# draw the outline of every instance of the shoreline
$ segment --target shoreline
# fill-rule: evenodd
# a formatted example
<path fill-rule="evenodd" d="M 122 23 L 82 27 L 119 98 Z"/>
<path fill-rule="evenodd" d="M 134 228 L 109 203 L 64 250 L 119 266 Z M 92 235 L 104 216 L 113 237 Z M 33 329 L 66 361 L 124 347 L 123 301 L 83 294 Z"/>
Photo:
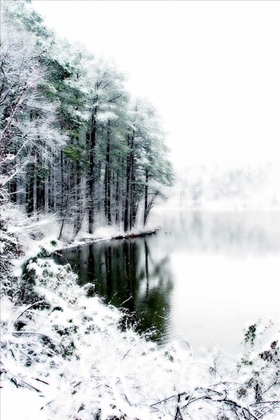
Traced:
<path fill-rule="evenodd" d="M 61 252 L 68 249 L 76 249 L 85 245 L 90 245 L 99 242 L 111 241 L 116 240 L 122 240 L 142 238 L 143 237 L 155 235 L 160 229 L 161 231 L 161 227 L 155 227 L 157 228 L 147 230 L 147 231 L 143 230 L 143 231 L 139 230 L 139 232 L 132 231 L 132 232 L 115 235 L 107 237 L 106 236 L 102 237 L 85 237 L 81 239 L 77 240 L 72 243 L 64 243 L 63 246 L 58 249 L 54 251 L 54 253 Z M 62 241 L 57 241 L 60 242 L 64 242 Z"/>

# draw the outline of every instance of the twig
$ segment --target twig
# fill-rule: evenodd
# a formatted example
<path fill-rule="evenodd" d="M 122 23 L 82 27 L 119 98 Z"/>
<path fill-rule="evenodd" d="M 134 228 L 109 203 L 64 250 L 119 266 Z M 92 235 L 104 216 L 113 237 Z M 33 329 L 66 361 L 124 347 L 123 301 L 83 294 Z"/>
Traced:
<path fill-rule="evenodd" d="M 17 316 L 16 320 L 17 320 L 22 316 L 24 312 L 28 311 L 31 307 L 44 302 L 44 300 L 39 300 L 41 301 L 38 301 L 32 304 L 27 307 Z M 16 322 L 15 320 L 14 323 Z"/>
<path fill-rule="evenodd" d="M 49 383 L 38 378 L 31 378 L 37 381 L 41 382 L 47 385 L 49 385 Z"/>
<path fill-rule="evenodd" d="M 278 383 L 280 382 L 276 381 L 264 391 L 263 391 L 262 395 L 263 394 L 265 393 L 275 385 L 280 384 Z"/>
<path fill-rule="evenodd" d="M 183 337 L 180 333 L 179 336 L 187 345 L 192 355 L 192 349 L 190 345 L 184 337 L 184 335 Z"/>
<path fill-rule="evenodd" d="M 171 396 L 157 402 L 150 405 L 150 407 L 152 407 L 165 402 L 173 398 L 177 397 L 177 393 L 176 395 Z"/>
<path fill-rule="evenodd" d="M 251 404 L 250 403 L 250 407 L 258 405 L 267 404 L 279 404 L 280 406 L 280 401 L 262 401 L 264 402 L 259 402 Z"/>
<path fill-rule="evenodd" d="M 138 343 L 135 343 L 124 355 L 121 360 L 125 360 L 124 359 L 128 354 Z"/>
<path fill-rule="evenodd" d="M 241 411 L 245 419 L 244 411 L 245 413 L 245 411 L 249 414 L 250 418 L 252 417 L 253 419 L 258 420 L 257 417 L 254 416 L 249 409 L 246 408 L 241 406 L 234 401 L 232 400 L 225 399 L 220 401 L 224 402 L 226 404 L 230 405 Z"/>
<path fill-rule="evenodd" d="M 20 378 L 15 375 L 11 375 L 10 380 L 15 384 L 17 388 L 20 386 L 24 386 L 24 385 L 33 389 L 37 392 L 40 393 L 42 393 L 42 391 L 37 388 L 29 383 Z M 9 373 L 8 371 L 7 373 Z"/>
<path fill-rule="evenodd" d="M 126 300 L 122 302 L 120 306 L 122 306 L 127 302 L 132 299 L 132 296 L 130 296 L 130 297 L 126 299 Z"/>

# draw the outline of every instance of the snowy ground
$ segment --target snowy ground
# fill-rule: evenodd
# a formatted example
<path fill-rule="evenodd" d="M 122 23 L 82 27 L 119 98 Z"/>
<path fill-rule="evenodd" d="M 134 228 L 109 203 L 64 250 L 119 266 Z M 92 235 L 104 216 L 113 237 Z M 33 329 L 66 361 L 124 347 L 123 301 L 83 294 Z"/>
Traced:
<path fill-rule="evenodd" d="M 16 297 L 2 296 L 1 309 L 1 420 L 21 419 L 26 420 L 70 419 L 75 420 L 102 419 L 195 419 L 263 419 L 267 420 L 280 418 L 279 387 L 280 367 L 278 335 L 273 336 L 262 352 L 261 338 L 264 331 L 270 328 L 257 325 L 248 332 L 247 337 L 249 345 L 241 357 L 229 359 L 217 349 L 209 353 L 194 354 L 189 350 L 178 348 L 175 342 L 160 349 L 145 337 L 141 337 L 131 328 L 123 328 L 123 314 L 113 307 L 104 305 L 97 296 L 90 297 L 91 286 L 79 287 L 76 283 L 76 277 L 67 266 L 57 266 L 47 255 L 64 244 L 58 242 L 48 229 L 46 223 L 41 222 L 30 232 L 23 223 L 15 224 L 9 230 L 19 237 L 26 255 L 17 261 L 17 275 L 25 260 L 25 275 L 34 281 L 32 301 L 19 302 Z M 22 281 L 18 281 L 18 291 L 22 290 Z M 111 231 L 106 239 L 115 234 Z"/>

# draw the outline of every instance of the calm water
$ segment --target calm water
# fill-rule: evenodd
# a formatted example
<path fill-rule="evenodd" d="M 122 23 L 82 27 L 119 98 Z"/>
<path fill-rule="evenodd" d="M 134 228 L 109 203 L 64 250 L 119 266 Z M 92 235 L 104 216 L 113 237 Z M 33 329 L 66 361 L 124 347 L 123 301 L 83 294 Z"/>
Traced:
<path fill-rule="evenodd" d="M 280 314 L 280 212 L 218 212 L 186 211 L 184 212 L 167 212 L 161 221 L 162 229 L 155 235 L 149 237 L 127 240 L 117 240 L 86 245 L 75 250 L 64 251 L 64 255 L 79 275 L 80 285 L 92 282 L 98 295 L 104 298 L 105 302 L 127 309 L 133 322 L 137 322 L 139 331 L 153 330 L 153 339 L 160 343 L 176 339 L 185 347 L 185 340 L 195 349 L 216 344 L 226 351 L 235 352 L 242 338 L 244 325 L 262 319 L 265 323 L 271 319 L 279 320 Z"/>

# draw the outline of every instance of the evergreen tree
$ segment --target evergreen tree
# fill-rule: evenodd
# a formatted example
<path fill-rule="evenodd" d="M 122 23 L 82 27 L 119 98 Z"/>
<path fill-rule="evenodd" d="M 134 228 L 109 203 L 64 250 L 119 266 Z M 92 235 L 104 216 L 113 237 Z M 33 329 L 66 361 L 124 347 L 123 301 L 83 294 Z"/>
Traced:
<path fill-rule="evenodd" d="M 87 231 L 92 234 L 97 223 L 124 225 L 125 231 L 134 228 L 141 206 L 144 210 L 144 225 L 156 198 L 163 195 L 164 186 L 172 184 L 172 171 L 167 158 L 167 151 L 164 145 L 164 138 L 155 110 L 147 102 L 139 100 L 131 101 L 124 85 L 125 77 L 114 65 L 103 60 L 95 60 L 81 45 L 70 45 L 66 40 L 61 40 L 44 26 L 43 20 L 33 9 L 29 0 L 4 2 L 2 13 L 2 30 L 0 64 L 1 77 L 0 86 L 0 149 L 1 155 L 0 166 L 1 196 L 25 206 L 28 215 L 50 212 L 59 214 L 61 221 L 59 237 L 63 236 L 67 224 L 74 237 L 80 230 L 87 214 Z"/>

